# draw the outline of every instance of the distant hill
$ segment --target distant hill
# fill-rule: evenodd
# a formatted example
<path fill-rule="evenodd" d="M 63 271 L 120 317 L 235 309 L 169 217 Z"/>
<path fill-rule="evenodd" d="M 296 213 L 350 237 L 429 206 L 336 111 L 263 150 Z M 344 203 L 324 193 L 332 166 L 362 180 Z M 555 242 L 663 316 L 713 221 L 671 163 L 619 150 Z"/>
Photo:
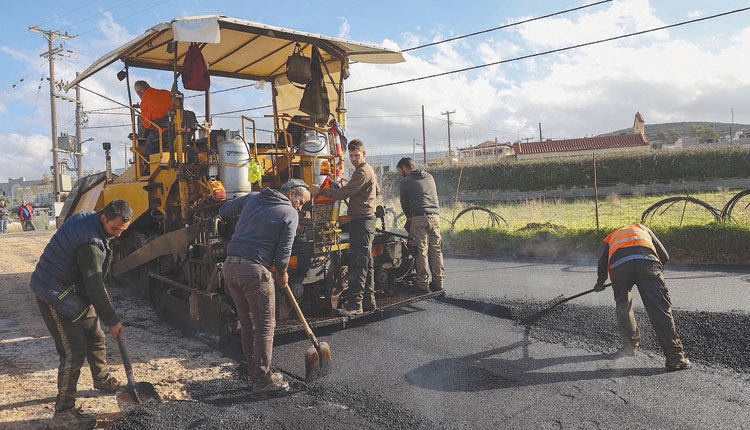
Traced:
<path fill-rule="evenodd" d="M 729 133 L 730 127 L 735 131 L 743 129 L 750 130 L 750 124 L 744 124 L 734 123 L 736 124 L 717 122 L 679 122 L 656 124 L 646 124 L 646 136 L 649 141 L 654 140 L 658 132 L 663 130 L 664 132 L 675 131 L 684 136 L 689 135 L 691 125 L 702 126 L 707 126 L 714 127 L 720 136 L 722 136 Z M 623 129 L 600 135 L 605 136 L 625 134 L 633 134 L 633 127 Z"/>

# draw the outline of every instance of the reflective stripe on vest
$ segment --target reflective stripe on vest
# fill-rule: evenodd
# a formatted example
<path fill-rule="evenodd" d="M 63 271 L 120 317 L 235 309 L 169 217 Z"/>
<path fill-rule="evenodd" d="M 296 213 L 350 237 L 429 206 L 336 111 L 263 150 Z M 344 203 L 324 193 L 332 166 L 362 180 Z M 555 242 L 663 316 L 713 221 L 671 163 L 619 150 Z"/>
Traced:
<path fill-rule="evenodd" d="M 629 247 L 641 246 L 650 249 L 656 257 L 658 254 L 652 240 L 647 228 L 641 224 L 633 224 L 633 225 L 621 228 L 614 231 L 603 240 L 609 245 L 608 268 L 611 272 L 612 257 L 617 250 Z"/>

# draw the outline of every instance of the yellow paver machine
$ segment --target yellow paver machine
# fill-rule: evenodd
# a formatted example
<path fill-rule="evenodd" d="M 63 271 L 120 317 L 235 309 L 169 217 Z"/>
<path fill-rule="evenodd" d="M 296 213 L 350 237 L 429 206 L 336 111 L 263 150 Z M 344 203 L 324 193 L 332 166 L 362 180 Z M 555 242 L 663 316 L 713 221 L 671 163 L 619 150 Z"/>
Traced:
<path fill-rule="evenodd" d="M 80 179 L 68 197 L 59 222 L 82 210 L 97 210 L 116 198 L 128 201 L 136 214 L 132 225 L 115 244 L 116 260 L 112 270 L 115 280 L 151 302 L 160 314 L 220 342 L 239 339 L 238 322 L 232 300 L 223 288 L 222 266 L 233 227 L 216 216 L 223 202 L 266 187 L 277 188 L 292 177 L 331 187 L 344 182 L 343 139 L 346 127 L 345 84 L 351 62 L 390 64 L 403 61 L 402 53 L 381 47 L 286 29 L 223 16 L 184 17 L 156 25 L 138 37 L 97 60 L 66 87 L 71 88 L 119 60 L 124 66 L 117 76 L 126 85 L 131 115 L 132 165 L 117 178 L 110 170 Z M 337 203 L 318 198 L 303 210 L 290 264 L 290 286 L 313 327 L 347 322 L 349 318 L 337 317 L 334 311 L 347 286 L 348 244 L 346 209 Z M 273 115 L 266 115 L 274 130 L 265 141 L 259 140 L 255 119 L 243 115 L 238 120 L 239 133 L 211 129 L 211 89 L 197 94 L 205 99 L 205 116 L 202 122 L 185 105 L 185 95 L 179 90 L 189 72 L 195 79 L 196 61 L 206 70 L 200 84 L 215 76 L 269 83 Z M 378 232 L 374 242 L 377 299 L 380 312 L 440 294 L 424 294 L 412 289 L 413 259 L 403 238 Z M 148 142 L 132 98 L 130 72 L 133 67 L 171 72 L 174 81 L 171 90 L 173 108 L 161 120 L 145 121 L 158 130 Z M 303 329 L 283 294 L 278 294 L 277 334 Z"/>

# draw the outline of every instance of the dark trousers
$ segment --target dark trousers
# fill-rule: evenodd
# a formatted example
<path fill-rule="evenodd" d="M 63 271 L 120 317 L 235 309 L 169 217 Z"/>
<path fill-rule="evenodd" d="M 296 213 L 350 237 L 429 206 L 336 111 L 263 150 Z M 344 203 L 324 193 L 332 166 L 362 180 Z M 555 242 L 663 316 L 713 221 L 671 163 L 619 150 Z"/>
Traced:
<path fill-rule="evenodd" d="M 275 288 L 270 271 L 263 265 L 242 261 L 238 263 L 226 262 L 224 266 L 225 285 L 235 304 L 241 326 L 242 347 L 248 366 L 248 373 L 253 383 L 264 383 L 271 378 L 271 366 L 275 325 Z"/>
<path fill-rule="evenodd" d="M 625 263 L 612 270 L 611 277 L 616 305 L 616 311 L 619 331 L 624 347 L 628 349 L 634 349 L 639 346 L 641 338 L 632 308 L 632 288 L 634 284 L 638 286 L 638 290 L 647 313 L 667 360 L 676 361 L 684 357 L 684 350 L 683 345 L 677 333 L 672 313 L 672 303 L 666 287 L 660 263 L 647 260 L 634 260 Z"/>
<path fill-rule="evenodd" d="M 98 317 L 92 305 L 85 316 L 76 322 L 69 321 L 59 314 L 45 302 L 37 298 L 37 303 L 44 321 L 53 339 L 60 358 L 58 370 L 58 392 L 55 407 L 55 411 L 63 411 L 75 407 L 77 384 L 84 360 L 88 360 L 94 382 L 105 379 L 109 376 L 106 358 L 106 339 Z"/>
<path fill-rule="evenodd" d="M 348 299 L 351 304 L 356 307 L 361 307 L 364 299 L 368 306 L 375 306 L 374 275 L 374 264 L 372 254 L 372 245 L 375 233 L 375 229 L 376 223 L 374 217 L 368 218 L 357 218 L 350 221 L 349 226 L 350 253 L 349 270 L 349 281 L 348 286 L 349 292 Z"/>
<path fill-rule="evenodd" d="M 37 229 L 36 228 L 33 221 L 31 220 L 22 220 L 21 222 L 23 231 L 34 231 Z"/>

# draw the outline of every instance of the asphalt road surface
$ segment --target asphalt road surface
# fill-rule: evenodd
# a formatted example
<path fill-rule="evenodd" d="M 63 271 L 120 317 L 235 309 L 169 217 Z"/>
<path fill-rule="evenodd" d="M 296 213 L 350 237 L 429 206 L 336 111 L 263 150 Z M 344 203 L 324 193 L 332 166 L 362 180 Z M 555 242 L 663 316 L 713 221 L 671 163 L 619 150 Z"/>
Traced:
<path fill-rule="evenodd" d="M 689 370 L 668 373 L 664 368 L 664 359 L 648 332 L 648 321 L 640 311 L 638 316 L 644 336 L 644 345 L 636 357 L 611 360 L 604 353 L 618 346 L 611 292 L 588 295 L 572 305 L 566 305 L 532 327 L 518 324 L 519 315 L 560 294 L 570 295 L 591 288 L 595 280 L 595 262 L 565 264 L 526 260 L 446 259 L 448 293 L 446 299 L 424 301 L 375 317 L 358 321 L 344 330 L 332 328 L 317 334 L 332 346 L 335 372 L 318 381 L 304 384 L 304 352 L 310 343 L 300 336 L 277 339 L 273 363 L 293 381 L 294 394 L 284 398 L 252 403 L 239 378 L 195 385 L 192 395 L 198 402 L 172 402 L 117 423 L 117 429 L 144 428 L 142 423 L 161 428 L 503 428 L 579 429 L 656 428 L 663 429 L 750 428 L 750 328 L 748 271 L 741 268 L 671 266 L 666 276 L 677 309 L 676 320 L 695 367 Z"/>

